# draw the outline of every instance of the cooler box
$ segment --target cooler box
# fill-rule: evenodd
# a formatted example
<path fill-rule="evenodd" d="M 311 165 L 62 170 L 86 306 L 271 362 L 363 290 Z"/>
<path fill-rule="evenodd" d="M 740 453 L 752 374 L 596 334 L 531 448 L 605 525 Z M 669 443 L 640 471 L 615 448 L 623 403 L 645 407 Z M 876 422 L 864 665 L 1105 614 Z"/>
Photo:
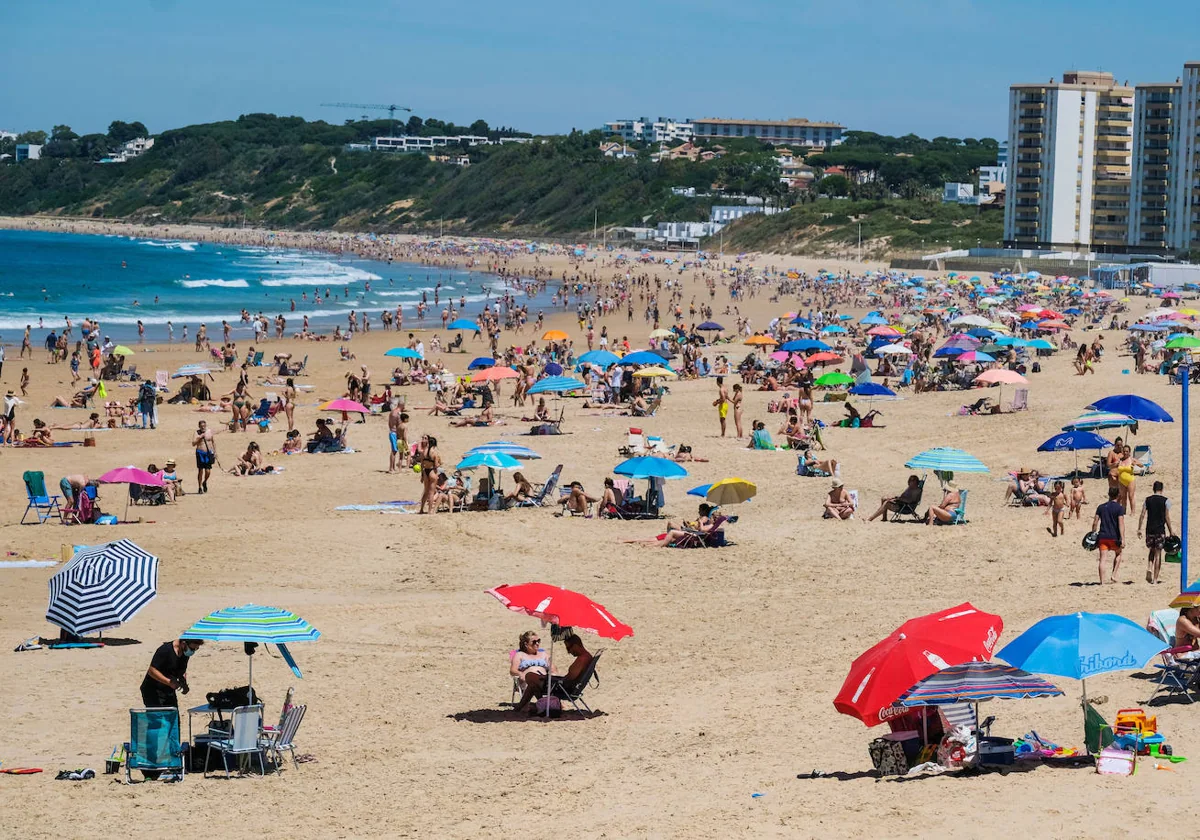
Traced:
<path fill-rule="evenodd" d="M 987 736 L 978 739 L 978 763 L 982 766 L 1008 766 L 1015 764 L 1015 753 L 1014 740 L 1006 738 Z"/>

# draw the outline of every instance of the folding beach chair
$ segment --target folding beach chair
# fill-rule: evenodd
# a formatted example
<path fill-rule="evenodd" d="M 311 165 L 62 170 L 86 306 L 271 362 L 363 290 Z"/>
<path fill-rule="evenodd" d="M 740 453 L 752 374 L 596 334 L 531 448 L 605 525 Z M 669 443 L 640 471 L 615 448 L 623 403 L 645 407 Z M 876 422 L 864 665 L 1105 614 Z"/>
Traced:
<path fill-rule="evenodd" d="M 1018 411 L 1028 409 L 1028 389 L 1024 388 L 1019 388 L 1015 390 L 1014 395 L 1009 407 L 1009 411 Z"/>
<path fill-rule="evenodd" d="M 169 371 L 161 370 L 157 370 L 155 377 L 155 382 L 157 389 L 161 392 L 167 392 L 170 390 L 169 381 Z"/>
<path fill-rule="evenodd" d="M 137 770 L 145 771 L 148 780 L 174 780 L 176 773 L 181 781 L 185 775 L 184 754 L 188 746 L 180 741 L 180 725 L 178 709 L 171 707 L 130 708 L 131 728 L 130 742 L 125 743 L 127 783 L 132 783 L 132 771 Z M 160 773 L 170 774 L 163 777 Z"/>
<path fill-rule="evenodd" d="M 544 483 L 537 490 L 534 497 L 522 501 L 518 503 L 517 507 L 540 506 L 545 506 L 549 504 L 548 499 L 552 498 L 559 481 L 563 465 L 559 464 Z"/>
<path fill-rule="evenodd" d="M 619 447 L 618 454 L 625 457 L 639 456 L 646 453 L 646 444 L 642 429 L 630 426 L 627 442 L 624 446 Z"/>
<path fill-rule="evenodd" d="M 250 361 L 250 365 L 255 367 L 262 366 L 265 353 L 265 351 L 257 351 L 254 356 Z"/>
<path fill-rule="evenodd" d="M 916 497 L 910 502 L 897 501 L 895 511 L 894 509 L 890 522 L 922 522 L 918 509 L 920 505 L 927 476 L 923 476 L 920 481 Z"/>
<path fill-rule="evenodd" d="M 685 528 L 685 535 L 673 544 L 672 547 L 679 548 L 716 548 L 727 545 L 726 537 L 723 527 L 730 518 L 719 515 L 713 517 L 709 528 L 701 530 Z"/>
<path fill-rule="evenodd" d="M 26 518 L 31 510 L 35 512 L 39 525 L 51 520 L 62 521 L 62 513 L 60 505 L 61 496 L 47 494 L 43 471 L 24 471 L 22 478 L 26 489 L 28 502 L 27 507 L 20 520 L 20 524 L 26 524 Z"/>
<path fill-rule="evenodd" d="M 1090 755 L 1097 755 L 1105 748 L 1111 745 L 1115 739 L 1115 734 L 1114 730 L 1103 717 L 1092 705 L 1085 703 L 1083 707 L 1084 711 L 1085 747 Z"/>
<path fill-rule="evenodd" d="M 1131 454 L 1134 461 L 1134 471 L 1138 474 L 1149 474 L 1153 472 L 1154 464 L 1151 447 L 1148 445 L 1138 445 L 1133 450 Z"/>
<path fill-rule="evenodd" d="M 207 775 L 208 757 L 214 749 L 221 753 L 223 765 L 227 778 L 231 775 L 228 760 L 229 755 L 258 757 L 261 772 L 265 777 L 265 765 L 263 761 L 263 751 L 260 744 L 263 705 L 239 706 L 232 710 L 230 717 L 231 726 L 230 730 L 210 727 L 208 735 L 213 739 L 208 742 L 205 764 L 205 775 Z"/>
<path fill-rule="evenodd" d="M 953 512 L 951 521 L 946 524 L 953 525 L 963 525 L 968 523 L 966 516 L 966 509 L 968 490 L 960 490 L 960 505 Z"/>
<path fill-rule="evenodd" d="M 291 756 L 294 767 L 299 767 L 295 755 L 294 742 L 296 734 L 306 712 L 307 705 L 293 705 L 285 712 L 278 728 L 264 731 L 260 739 L 260 749 L 271 758 L 276 769 L 282 762 L 282 752 L 287 751 Z"/>
<path fill-rule="evenodd" d="M 1168 696 L 1181 695 L 1190 703 L 1195 702 L 1191 694 L 1191 686 L 1200 671 L 1200 661 L 1182 661 L 1175 657 L 1189 649 L 1176 649 L 1174 628 L 1180 612 L 1176 609 L 1166 608 L 1152 612 L 1148 618 L 1146 629 L 1162 640 L 1169 648 L 1160 654 L 1162 662 L 1153 666 L 1160 671 L 1155 690 L 1146 702 L 1148 706 L 1160 692 L 1167 692 Z"/>
<path fill-rule="evenodd" d="M 593 679 L 599 684 L 599 679 L 596 673 L 596 668 L 604 650 L 597 650 L 589 664 L 580 675 L 574 685 L 568 685 L 562 678 L 554 676 L 549 677 L 549 691 L 550 695 L 569 702 L 579 714 L 593 714 L 592 710 L 584 700 L 582 694 Z"/>

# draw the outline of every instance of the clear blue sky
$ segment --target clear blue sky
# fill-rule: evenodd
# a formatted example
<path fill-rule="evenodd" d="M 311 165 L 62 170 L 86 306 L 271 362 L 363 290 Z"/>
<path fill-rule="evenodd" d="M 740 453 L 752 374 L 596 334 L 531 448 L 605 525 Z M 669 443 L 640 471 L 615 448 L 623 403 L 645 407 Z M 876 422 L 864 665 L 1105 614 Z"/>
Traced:
<path fill-rule="evenodd" d="M 1003 132 L 1008 84 L 1059 77 L 1065 68 L 1105 69 L 1130 82 L 1174 80 L 1186 60 L 1200 59 L 1200 18 L 1193 0 L 1162 0 L 1145 7 L 1104 0 L 914 0 L 732 0 L 611 0 L 607 2 L 456 0 L 405 2 L 398 0 L 31 0 L 7 3 L 0 18 L 0 49 L 5 77 L 0 89 L 0 129 L 23 130 L 67 123 L 80 133 L 104 130 L 111 119 L 141 120 L 153 131 L 261 111 L 338 121 L 359 114 L 318 107 L 329 101 L 404 104 L 420 115 L 466 124 L 478 118 L 541 133 L 595 127 L 609 119 L 632 116 L 726 116 L 836 120 L 852 128 L 897 134 L 997 136 Z"/>

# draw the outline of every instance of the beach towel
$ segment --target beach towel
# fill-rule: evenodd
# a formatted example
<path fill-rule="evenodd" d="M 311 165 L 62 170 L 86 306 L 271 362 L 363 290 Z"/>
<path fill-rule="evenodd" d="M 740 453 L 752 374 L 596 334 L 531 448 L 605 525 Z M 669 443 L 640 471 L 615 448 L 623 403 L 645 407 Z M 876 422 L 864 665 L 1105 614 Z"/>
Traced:
<path fill-rule="evenodd" d="M 408 513 L 399 504 L 387 504 L 349 505 L 340 506 L 334 509 L 338 511 L 385 511 L 395 513 Z M 415 505 L 417 502 L 407 502 L 406 505 Z"/>
<path fill-rule="evenodd" d="M 31 568 L 36 568 L 51 567 L 57 565 L 58 561 L 50 560 L 17 560 L 15 561 L 0 561 L 0 569 Z"/>

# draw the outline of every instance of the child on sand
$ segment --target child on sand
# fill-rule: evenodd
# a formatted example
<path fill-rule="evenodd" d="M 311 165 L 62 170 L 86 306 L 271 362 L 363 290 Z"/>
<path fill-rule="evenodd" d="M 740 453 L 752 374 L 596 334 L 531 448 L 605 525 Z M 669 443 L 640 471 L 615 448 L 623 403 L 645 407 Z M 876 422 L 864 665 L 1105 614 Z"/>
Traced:
<path fill-rule="evenodd" d="M 1065 533 L 1064 521 L 1064 511 L 1067 507 L 1068 501 L 1062 481 L 1056 481 L 1053 486 L 1050 503 L 1050 511 L 1052 518 L 1052 527 L 1048 529 L 1053 537 L 1057 537 L 1061 533 Z"/>
<path fill-rule="evenodd" d="M 1087 503 L 1086 494 L 1081 477 L 1074 477 L 1071 482 L 1072 487 L 1070 495 L 1068 517 L 1069 518 L 1072 513 L 1076 519 L 1081 519 L 1081 506 Z"/>

